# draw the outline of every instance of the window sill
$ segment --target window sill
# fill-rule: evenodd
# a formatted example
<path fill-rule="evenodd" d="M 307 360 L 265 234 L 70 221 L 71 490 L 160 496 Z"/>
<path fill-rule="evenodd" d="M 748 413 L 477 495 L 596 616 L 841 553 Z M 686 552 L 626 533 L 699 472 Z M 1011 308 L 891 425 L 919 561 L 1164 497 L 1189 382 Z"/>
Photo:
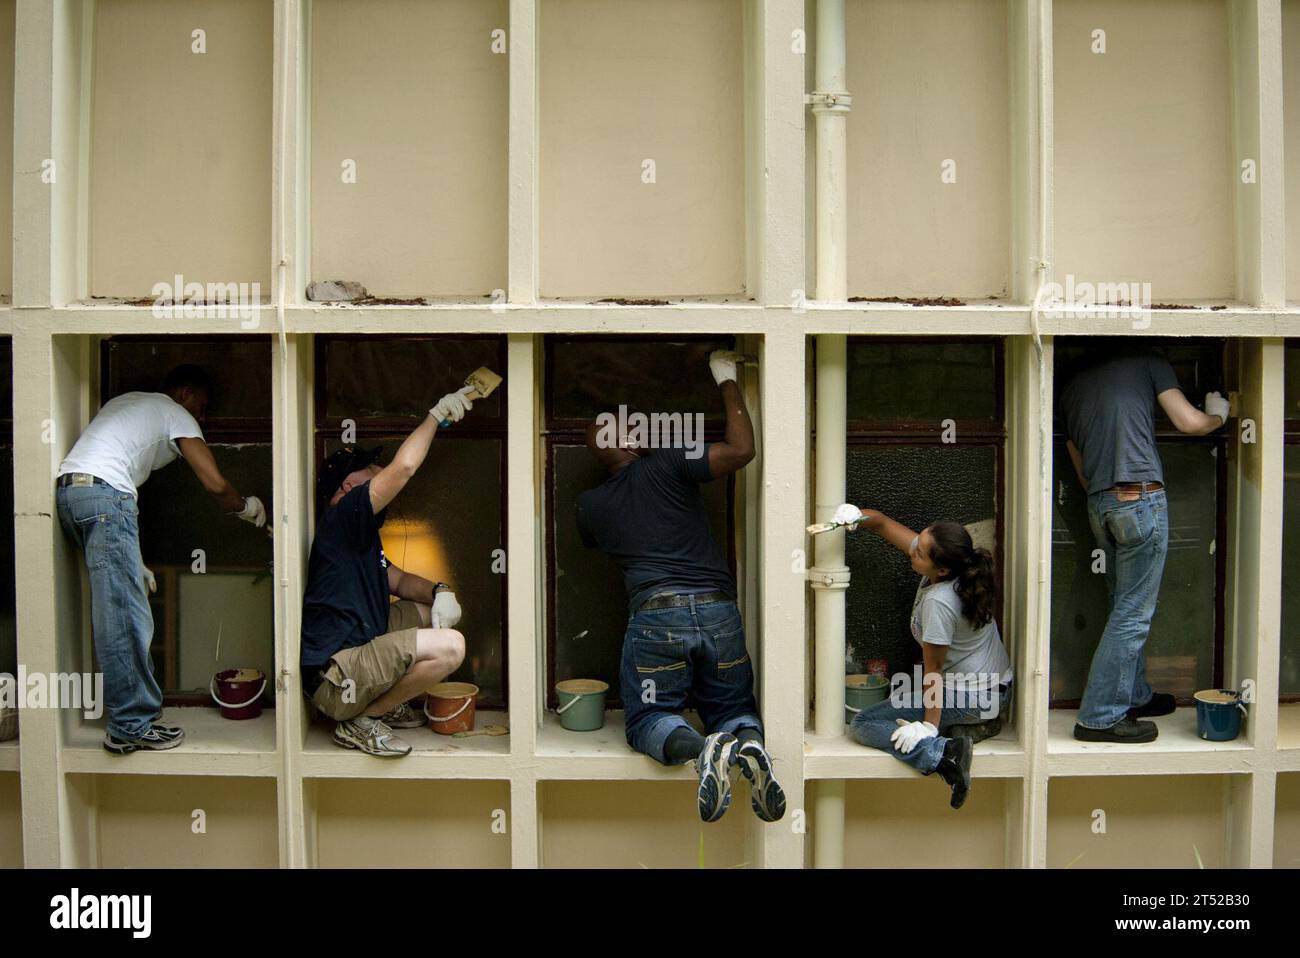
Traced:
<path fill-rule="evenodd" d="M 697 776 L 690 762 L 681 766 L 667 767 L 631 749 L 625 739 L 623 711 L 607 711 L 604 726 L 596 731 L 580 732 L 563 729 L 555 712 L 545 712 L 536 747 L 538 778 L 548 780 L 655 780 L 692 779 Z M 698 721 L 693 713 L 687 713 L 687 719 L 698 726 Z"/>
<path fill-rule="evenodd" d="M 510 777 L 510 735 L 492 736 L 482 735 L 460 739 L 435 733 L 427 727 L 395 730 L 397 735 L 412 746 L 412 752 L 405 757 L 383 758 L 338 746 L 332 740 L 333 722 L 313 721 L 308 728 L 301 762 L 302 774 L 308 778 L 408 778 L 431 779 L 505 779 Z M 481 711 L 476 714 L 475 728 L 481 729 L 488 725 L 509 725 L 508 713 Z"/>
<path fill-rule="evenodd" d="M 1048 772 L 1050 776 L 1250 772 L 1255 765 L 1253 745 L 1245 735 L 1232 742 L 1211 742 L 1200 739 L 1196 733 L 1196 716 L 1194 708 L 1183 707 L 1176 710 L 1174 714 L 1153 719 L 1160 730 L 1155 742 L 1144 744 L 1120 744 L 1081 742 L 1072 737 L 1077 710 L 1050 710 L 1048 725 Z"/>
<path fill-rule="evenodd" d="M 913 769 L 882 751 L 860 745 L 846 735 L 819 736 L 809 731 L 805 733 L 804 752 L 805 779 L 896 779 L 918 777 Z M 1013 728 L 1005 728 L 998 736 L 982 741 L 975 746 L 971 770 L 974 778 L 993 778 L 1022 777 L 1026 771 L 1026 757 Z"/>
<path fill-rule="evenodd" d="M 62 770 L 73 773 L 207 775 L 262 777 L 276 777 L 279 765 L 276 750 L 275 710 L 267 709 L 255 720 L 233 721 L 222 718 L 218 709 L 205 707 L 163 709 L 162 723 L 182 726 L 187 738 L 179 747 L 162 752 L 136 752 L 125 756 L 107 753 L 102 746 L 104 734 L 103 722 L 82 723 L 69 732 L 62 750 Z"/>

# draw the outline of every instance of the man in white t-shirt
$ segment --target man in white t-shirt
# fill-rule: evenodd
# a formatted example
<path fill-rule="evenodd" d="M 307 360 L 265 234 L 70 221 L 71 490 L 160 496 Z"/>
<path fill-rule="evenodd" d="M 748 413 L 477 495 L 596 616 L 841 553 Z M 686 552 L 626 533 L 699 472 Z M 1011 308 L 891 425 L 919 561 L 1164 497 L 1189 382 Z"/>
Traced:
<path fill-rule="evenodd" d="M 143 565 L 139 544 L 137 491 L 151 473 L 182 455 L 206 490 L 223 509 L 260 528 L 267 521 L 264 506 L 257 497 L 243 497 L 221 474 L 201 432 L 210 390 L 207 375 L 196 365 L 181 365 L 169 372 L 159 392 L 130 392 L 114 398 L 102 407 L 59 467 L 56 498 L 61 525 L 84 554 L 90 581 L 94 646 L 104 681 L 104 704 L 109 719 L 103 747 L 113 754 L 126 754 L 139 749 L 160 750 L 176 747 L 185 739 L 182 728 L 160 724 L 162 695 L 154 676 L 149 651 L 153 636 L 153 621 L 145 590 L 154 591 L 153 577 Z"/>

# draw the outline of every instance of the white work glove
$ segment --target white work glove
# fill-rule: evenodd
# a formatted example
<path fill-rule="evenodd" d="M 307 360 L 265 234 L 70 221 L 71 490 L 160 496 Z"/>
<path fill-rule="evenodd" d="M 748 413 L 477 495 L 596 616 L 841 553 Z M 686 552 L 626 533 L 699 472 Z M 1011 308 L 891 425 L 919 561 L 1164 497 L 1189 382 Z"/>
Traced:
<path fill-rule="evenodd" d="M 472 402 L 467 397 L 468 393 L 472 392 L 474 387 L 466 386 L 455 392 L 450 393 L 441 398 L 429 412 L 432 417 L 439 423 L 449 422 L 453 423 L 459 422 L 472 407 Z"/>
<path fill-rule="evenodd" d="M 433 601 L 431 615 L 431 627 L 436 628 L 452 628 L 461 620 L 462 610 L 453 592 L 444 591 L 436 594 Z"/>
<path fill-rule="evenodd" d="M 865 517 L 863 513 L 857 506 L 847 503 L 838 506 L 832 517 L 832 521 L 838 524 L 851 526 L 849 528 L 856 528 L 856 523 L 860 521 Z"/>
<path fill-rule="evenodd" d="M 894 749 L 904 754 L 908 754 L 924 739 L 938 736 L 938 732 L 935 726 L 928 722 L 922 721 L 909 722 L 898 718 L 897 723 L 899 727 L 891 734 L 891 740 L 894 744 Z"/>
<path fill-rule="evenodd" d="M 243 510 L 235 514 L 237 518 L 252 524 L 257 528 L 261 528 L 265 525 L 267 520 L 265 507 L 259 498 L 252 496 L 244 498 L 244 505 Z"/>
<path fill-rule="evenodd" d="M 1205 400 L 1205 412 L 1209 415 L 1219 416 L 1225 424 L 1229 418 L 1230 406 L 1228 400 L 1223 397 L 1218 391 L 1207 393 Z"/>
<path fill-rule="evenodd" d="M 143 580 L 148 594 L 154 594 L 157 590 L 157 583 L 154 573 L 147 567 L 143 567 Z"/>
<path fill-rule="evenodd" d="M 718 386 L 727 381 L 737 382 L 737 362 L 743 359 L 743 353 L 727 350 L 716 350 L 710 353 L 709 360 L 710 370 Z"/>

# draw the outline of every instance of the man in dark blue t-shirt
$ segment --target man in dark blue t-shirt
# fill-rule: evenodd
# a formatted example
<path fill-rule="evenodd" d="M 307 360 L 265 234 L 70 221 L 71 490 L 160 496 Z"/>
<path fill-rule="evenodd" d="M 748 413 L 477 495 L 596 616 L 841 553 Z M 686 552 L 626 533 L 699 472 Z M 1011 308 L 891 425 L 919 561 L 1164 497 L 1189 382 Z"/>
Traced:
<path fill-rule="evenodd" d="M 1092 661 L 1074 732 L 1075 738 L 1086 741 L 1144 743 L 1156 740 L 1158 727 L 1145 718 L 1171 714 L 1175 707 L 1174 695 L 1154 692 L 1147 680 L 1144 649 L 1155 610 L 1168 547 L 1169 523 L 1162 465 L 1156 443 L 1153 411 L 1157 401 L 1178 431 L 1201 436 L 1225 425 L 1229 404 L 1217 393 L 1207 394 L 1203 413 L 1186 400 L 1170 362 L 1146 349 L 1098 347 L 1092 361 L 1065 388 L 1060 402 L 1068 436 L 1067 448 L 1079 480 L 1088 495 L 1088 514 L 1093 533 L 1107 560 L 1105 573 L 1112 606 Z"/>
<path fill-rule="evenodd" d="M 734 578 L 711 532 L 699 485 L 738 471 L 754 458 L 754 430 L 736 381 L 738 353 L 714 351 L 709 362 L 726 408 L 725 440 L 689 447 L 679 440 L 666 448 L 658 435 L 655 449 L 631 440 L 640 426 L 628 414 L 604 413 L 587 430 L 587 447 L 612 475 L 599 486 L 579 495 L 576 518 L 583 543 L 610 554 L 623 572 L 629 603 L 629 620 L 624 639 L 620 675 L 627 741 L 631 747 L 669 766 L 695 760 L 699 776 L 698 807 L 704 821 L 716 821 L 728 808 L 731 793 L 730 772 L 736 765 L 751 782 L 754 812 L 765 821 L 779 821 L 785 810 L 785 795 L 774 777 L 753 692 L 753 671 L 737 606 Z M 691 697 L 709 734 L 701 735 L 681 715 Z"/>
<path fill-rule="evenodd" d="M 334 743 L 383 757 L 408 755 L 412 748 L 392 733 L 393 728 L 416 728 L 425 723 L 408 701 L 459 668 L 465 653 L 464 637 L 453 628 L 460 618 L 460 608 L 448 586 L 399 569 L 384 554 L 379 536 L 385 510 L 423 463 L 440 423 L 459 421 L 471 407 L 466 388 L 443 397 L 420 426 L 407 437 L 387 467 L 374 464 L 382 450 L 339 449 L 323 464 L 317 481 L 318 523 L 310 554 L 301 628 L 302 687 L 318 710 L 336 721 Z"/>

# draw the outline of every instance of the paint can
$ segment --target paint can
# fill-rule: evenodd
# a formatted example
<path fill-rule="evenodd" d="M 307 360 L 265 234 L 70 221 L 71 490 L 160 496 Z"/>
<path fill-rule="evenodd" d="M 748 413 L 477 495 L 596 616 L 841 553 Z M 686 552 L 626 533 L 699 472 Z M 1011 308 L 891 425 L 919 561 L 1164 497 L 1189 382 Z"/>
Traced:
<path fill-rule="evenodd" d="M 1233 741 L 1240 735 L 1242 716 L 1248 714 L 1246 706 L 1241 700 L 1241 693 L 1235 690 L 1211 689 L 1196 692 L 1194 696 L 1196 703 L 1198 737 L 1210 741 Z"/>
<path fill-rule="evenodd" d="M 217 672 L 210 683 L 210 693 L 213 700 L 219 707 L 222 717 L 231 720 L 245 720 L 259 717 L 262 712 L 260 697 L 265 689 L 267 678 L 259 669 L 237 668 Z"/>
<path fill-rule="evenodd" d="M 560 703 L 557 710 L 562 728 L 575 731 L 594 731 L 604 726 L 606 696 L 609 686 L 604 681 L 585 679 L 571 679 L 556 683 L 555 689 Z"/>
<path fill-rule="evenodd" d="M 847 675 L 845 679 L 845 721 L 849 724 L 857 713 L 888 698 L 889 690 L 889 681 L 886 675 L 867 673 Z"/>
<path fill-rule="evenodd" d="M 446 735 L 473 730 L 475 722 L 476 700 L 480 690 L 478 686 L 463 682 L 442 682 L 428 689 L 424 711 L 433 732 Z"/>

